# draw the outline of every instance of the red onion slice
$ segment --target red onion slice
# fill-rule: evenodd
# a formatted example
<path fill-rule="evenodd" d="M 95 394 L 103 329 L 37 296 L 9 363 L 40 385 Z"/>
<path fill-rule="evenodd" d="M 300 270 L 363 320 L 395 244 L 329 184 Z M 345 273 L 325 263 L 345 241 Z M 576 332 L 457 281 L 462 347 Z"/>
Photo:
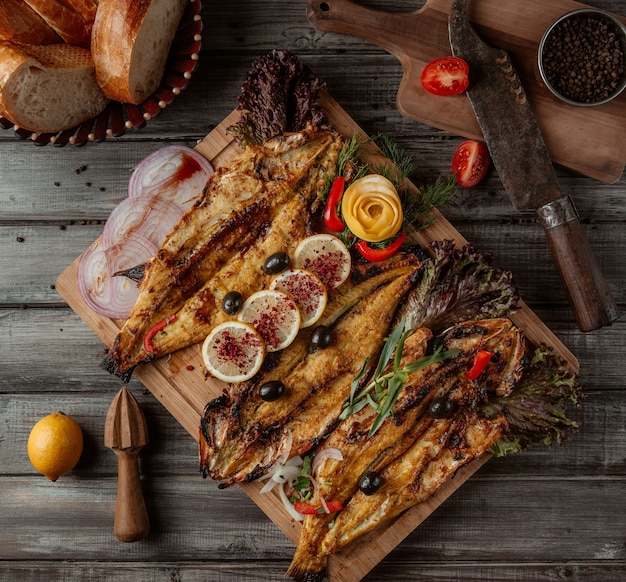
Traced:
<path fill-rule="evenodd" d="M 128 316 L 139 295 L 139 290 L 136 284 L 126 277 L 111 277 L 105 250 L 100 242 L 96 242 L 81 255 L 77 268 L 77 274 L 78 286 L 81 296 L 87 305 L 96 313 L 114 319 L 124 319 Z"/>
<path fill-rule="evenodd" d="M 123 243 L 104 248 L 108 266 L 111 276 L 118 272 L 133 268 L 143 264 L 152 259 L 159 247 L 151 240 L 139 233 L 135 232 L 126 238 Z"/>
<path fill-rule="evenodd" d="M 321 450 L 316 453 L 312 461 L 311 472 L 313 474 L 315 474 L 317 467 L 325 460 L 331 458 L 339 461 L 343 461 L 343 456 L 340 450 L 336 448 L 329 447 Z"/>
<path fill-rule="evenodd" d="M 195 199 L 202 193 L 205 186 L 214 169 L 207 159 L 193 149 L 183 146 L 172 145 L 164 147 L 154 152 L 141 161 L 134 169 L 129 182 L 128 193 L 129 197 L 134 198 L 140 196 L 156 196 L 174 202 L 186 210 L 191 207 Z"/>
<path fill-rule="evenodd" d="M 183 214 L 182 209 L 172 202 L 155 197 L 141 196 L 136 198 L 127 198 L 117 205 L 111 213 L 104 226 L 102 238 L 103 244 L 106 248 L 123 244 L 131 236 L 135 234 L 141 235 L 149 239 L 158 249 Z"/>

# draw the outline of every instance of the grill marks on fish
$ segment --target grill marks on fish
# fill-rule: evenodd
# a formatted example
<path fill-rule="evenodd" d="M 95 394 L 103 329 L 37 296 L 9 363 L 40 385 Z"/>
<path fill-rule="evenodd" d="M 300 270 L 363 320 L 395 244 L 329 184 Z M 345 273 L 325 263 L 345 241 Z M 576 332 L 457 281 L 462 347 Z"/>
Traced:
<path fill-rule="evenodd" d="M 444 349 L 462 349 L 457 356 L 410 374 L 396 403 L 392 415 L 375 435 L 368 439 L 367 434 L 376 415 L 369 407 L 341 422 L 324 443 L 324 447 L 334 447 L 342 451 L 343 460 L 327 459 L 320 463 L 315 476 L 319 487 L 311 503 L 319 504 L 320 495 L 326 499 L 340 501 L 346 506 L 342 511 L 331 516 L 306 516 L 299 544 L 288 572 L 295 580 L 313 579 L 322 575 L 326 565 L 327 555 L 338 551 L 351 541 L 429 497 L 461 466 L 482 455 L 500 436 L 507 422 L 501 417 L 489 420 L 478 417 L 477 408 L 490 392 L 501 393 L 521 377 L 524 348 L 524 334 L 507 319 L 494 319 L 460 324 L 446 331 L 433 343 L 443 345 Z M 428 330 L 420 329 L 406 340 L 402 361 L 410 361 L 426 349 L 426 343 L 430 337 Z M 482 349 L 493 351 L 495 356 L 479 379 L 471 381 L 464 379 L 464 372 L 470 368 L 476 353 Z M 437 397 L 447 397 L 453 404 L 453 412 L 447 419 L 433 419 L 428 411 L 431 402 Z M 383 484 L 377 492 L 368 496 L 357 489 L 361 476 L 368 471 L 379 473 Z M 330 531 L 327 524 L 334 519 L 334 526 Z"/>
<path fill-rule="evenodd" d="M 382 283 L 368 295 L 363 296 L 332 326 L 333 344 L 327 348 L 310 353 L 298 345 L 292 351 L 304 357 L 300 360 L 290 357 L 290 347 L 286 351 L 291 370 L 279 379 L 285 384 L 285 395 L 272 403 L 263 402 L 256 393 L 254 382 L 241 387 L 232 387 L 224 407 L 208 407 L 201 422 L 200 458 L 201 468 L 212 478 L 223 481 L 222 486 L 229 486 L 237 482 L 259 476 L 275 462 L 285 447 L 288 434 L 291 444 L 291 456 L 305 453 L 334 428 L 344 402 L 349 395 L 352 379 L 356 376 L 367 358 L 378 353 L 390 328 L 395 311 L 402 298 L 412 286 L 419 273 L 418 266 L 412 266 L 407 274 L 404 267 L 391 279 Z M 275 378 L 279 365 L 265 377 L 264 381 Z M 347 292 L 342 298 L 351 297 Z M 371 286 L 364 283 L 365 290 Z"/>
<path fill-rule="evenodd" d="M 192 208 L 182 217 L 145 270 L 139 298 L 103 363 L 105 369 L 127 381 L 136 365 L 201 341 L 216 322 L 222 297 L 228 289 L 249 290 L 254 286 L 264 284 L 262 265 L 266 252 L 290 249 L 311 233 L 308 218 L 320 204 L 326 180 L 335 170 L 337 157 L 344 141 L 337 133 L 311 129 L 303 131 L 280 148 L 257 146 L 248 148 L 228 165 L 217 170 L 211 177 L 202 195 Z M 153 337 L 154 355 L 144 349 L 143 338 L 156 323 L 177 313 L 177 319 Z"/>
<path fill-rule="evenodd" d="M 334 527 L 322 543 L 322 552 L 330 554 L 338 551 L 354 539 L 372 530 L 380 524 L 399 515 L 407 509 L 427 499 L 436 492 L 443 483 L 465 464 L 483 455 L 501 435 L 506 423 L 503 417 L 488 420 L 479 417 L 475 411 L 464 410 L 449 420 L 435 420 L 426 432 L 404 455 L 388 465 L 381 473 L 382 486 L 375 494 L 368 496 L 359 491 L 354 495 L 346 507 L 337 517 Z"/>

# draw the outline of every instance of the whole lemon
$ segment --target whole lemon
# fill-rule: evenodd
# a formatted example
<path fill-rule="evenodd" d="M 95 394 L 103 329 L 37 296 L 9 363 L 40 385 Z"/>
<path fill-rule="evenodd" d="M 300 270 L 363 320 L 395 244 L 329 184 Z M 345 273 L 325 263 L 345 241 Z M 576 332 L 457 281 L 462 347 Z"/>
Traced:
<path fill-rule="evenodd" d="M 41 418 L 32 428 L 28 441 L 28 456 L 35 469 L 54 482 L 62 475 L 72 470 L 78 462 L 83 449 L 83 438 L 82 431 L 78 423 L 71 417 L 60 411 Z"/>

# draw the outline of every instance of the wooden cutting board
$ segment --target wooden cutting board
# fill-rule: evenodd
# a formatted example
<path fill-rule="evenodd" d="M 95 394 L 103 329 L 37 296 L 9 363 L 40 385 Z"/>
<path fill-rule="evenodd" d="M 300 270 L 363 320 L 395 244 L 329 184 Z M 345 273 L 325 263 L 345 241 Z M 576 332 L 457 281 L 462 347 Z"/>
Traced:
<path fill-rule="evenodd" d="M 536 63 L 538 45 L 545 30 L 562 14 L 587 6 L 570 0 L 470 0 L 469 17 L 481 37 L 491 45 L 508 51 L 522 80 L 553 161 L 578 173 L 609 183 L 619 180 L 626 162 L 626 91 L 610 103 L 594 107 L 576 107 L 563 103 L 551 95 L 541 81 Z M 397 106 L 402 115 L 428 125 L 473 139 L 482 139 L 482 134 L 466 95 L 439 98 L 427 92 L 421 87 L 420 77 L 425 65 L 435 58 L 451 54 L 448 33 L 448 15 L 453 0 L 427 0 L 423 7 L 413 12 L 393 13 L 368 8 L 349 0 L 308 0 L 307 14 L 311 23 L 320 30 L 351 35 L 371 42 L 395 55 L 403 66 L 403 76 L 397 95 Z M 617 17 L 626 23 L 626 17 Z"/>
<path fill-rule="evenodd" d="M 134 374 L 168 410 L 196 441 L 199 436 L 199 422 L 205 406 L 208 401 L 221 394 L 224 385 L 218 380 L 205 376 L 199 345 L 190 347 L 137 368 Z M 329 560 L 329 575 L 331 582 L 355 582 L 360 580 L 488 460 L 487 455 L 462 469 L 430 499 L 363 537 Z M 59 294 L 108 346 L 112 344 L 122 323 L 97 315 L 83 302 L 78 289 L 76 277 L 78 258 L 57 278 L 56 287 Z M 302 527 L 290 518 L 282 506 L 275 489 L 267 494 L 260 494 L 261 484 L 254 482 L 240 486 L 295 545 Z M 240 118 L 237 112 L 233 112 L 195 148 L 216 167 L 225 164 L 240 151 L 226 129 Z M 573 370 L 578 371 L 578 363 L 570 352 L 527 306 L 523 305 L 513 319 L 525 332 L 528 341 L 536 345 L 542 342 L 550 345 L 568 361 Z M 437 219 L 428 229 L 415 235 L 414 240 L 425 247 L 435 240 L 451 239 L 460 247 L 467 242 L 441 214 L 437 213 Z M 367 136 L 339 105 L 324 92 L 320 97 L 331 122 L 338 131 L 347 136 L 359 134 L 365 143 Z M 382 160 L 376 147 L 369 141 L 364 148 L 364 159 L 371 163 Z M 203 495 L 203 483 L 199 478 L 198 493 Z"/>

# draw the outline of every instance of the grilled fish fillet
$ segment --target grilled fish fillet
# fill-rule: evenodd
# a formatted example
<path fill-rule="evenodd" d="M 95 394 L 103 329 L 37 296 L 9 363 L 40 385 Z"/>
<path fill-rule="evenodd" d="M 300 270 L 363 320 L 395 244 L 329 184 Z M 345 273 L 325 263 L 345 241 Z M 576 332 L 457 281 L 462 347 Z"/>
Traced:
<path fill-rule="evenodd" d="M 222 315 L 219 307 L 225 293 L 234 289 L 245 295 L 261 288 L 267 283 L 262 267 L 265 258 L 277 251 L 293 251 L 298 242 L 312 233 L 308 219 L 320 203 L 327 177 L 334 175 L 337 158 L 344 140 L 334 132 L 310 129 L 258 146 L 248 148 L 228 165 L 217 170 L 211 177 L 201 197 L 176 225 L 150 263 L 142 279 L 140 296 L 103 363 L 104 368 L 125 380 L 129 379 L 135 366 L 203 340 Z M 170 323 L 152 337 L 150 350 L 144 346 L 144 339 L 154 325 L 167 318 Z"/>
<path fill-rule="evenodd" d="M 466 453 L 465 463 L 481 454 L 499 437 L 502 419 L 489 423 L 469 415 L 487 395 L 487 391 L 503 394 L 521 374 L 524 345 L 523 333 L 506 318 L 463 323 L 450 329 L 438 340 L 448 349 L 462 350 L 457 356 L 413 373 L 408 378 L 394 407 L 393 414 L 371 438 L 367 436 L 376 414 L 369 406 L 340 423 L 324 443 L 324 448 L 338 448 L 342 453 L 343 461 L 330 458 L 322 461 L 316 471 L 317 488 L 312 503 L 319 506 L 321 497 L 344 504 L 349 501 L 346 509 L 336 515 L 306 516 L 300 540 L 288 574 L 296 580 L 313 580 L 321 577 L 326 565 L 326 555 L 339 549 L 351 540 L 421 500 L 426 490 L 413 497 L 408 474 L 413 481 L 421 479 L 420 472 L 427 458 L 417 451 L 431 450 L 429 443 L 442 439 L 443 444 L 453 442 L 452 435 L 461 432 L 468 422 L 477 422 L 476 428 L 469 429 L 474 443 L 479 425 L 490 437 L 483 441 L 484 449 L 466 449 L 477 454 Z M 379 509 L 375 518 L 368 515 L 374 510 L 365 495 L 357 491 L 360 478 L 367 471 L 379 472 L 385 480 L 389 474 L 390 483 L 386 488 L 388 498 L 398 493 L 398 499 L 384 503 L 391 513 Z M 424 354 L 430 334 L 428 330 L 420 329 L 407 339 L 403 352 L 403 362 L 419 358 Z M 494 351 L 494 357 L 478 381 L 463 380 L 464 373 L 471 365 L 476 353 L 480 348 Z M 434 398 L 445 395 L 455 404 L 456 414 L 454 418 L 435 420 L 425 411 Z M 441 483 L 449 473 L 447 467 L 442 467 Z M 341 531 L 342 526 L 347 532 L 336 540 L 332 536 Z M 335 526 L 329 535 L 328 525 L 336 516 Z M 456 470 L 459 459 L 449 467 Z M 409 473 L 407 466 L 412 467 L 414 473 Z"/>
<path fill-rule="evenodd" d="M 427 499 L 436 492 L 443 483 L 465 464 L 483 455 L 501 435 L 507 424 L 503 416 L 492 419 L 480 418 L 475 411 L 463 410 L 448 420 L 435 420 L 425 434 L 401 457 L 387 466 L 381 473 L 383 484 L 377 492 L 368 496 L 358 490 L 348 504 L 338 515 L 333 528 L 322 542 L 321 551 L 328 554 L 335 553 L 354 539 L 372 530 L 378 525 L 399 515 L 406 510 Z"/>
<path fill-rule="evenodd" d="M 249 388 L 245 393 L 231 395 L 231 402 L 226 398 L 209 403 L 202 420 L 200 440 L 200 463 L 203 470 L 214 479 L 222 481 L 221 487 L 258 478 L 270 468 L 288 445 L 291 457 L 306 453 L 336 426 L 344 402 L 349 395 L 351 383 L 367 358 L 378 353 L 390 328 L 396 308 L 419 274 L 418 266 L 413 266 L 410 270 L 382 284 L 369 295 L 365 296 L 332 326 L 333 342 L 328 348 L 308 353 L 281 380 L 285 386 L 285 395 L 275 402 L 263 402 Z M 244 404 L 245 397 L 253 399 Z"/>

